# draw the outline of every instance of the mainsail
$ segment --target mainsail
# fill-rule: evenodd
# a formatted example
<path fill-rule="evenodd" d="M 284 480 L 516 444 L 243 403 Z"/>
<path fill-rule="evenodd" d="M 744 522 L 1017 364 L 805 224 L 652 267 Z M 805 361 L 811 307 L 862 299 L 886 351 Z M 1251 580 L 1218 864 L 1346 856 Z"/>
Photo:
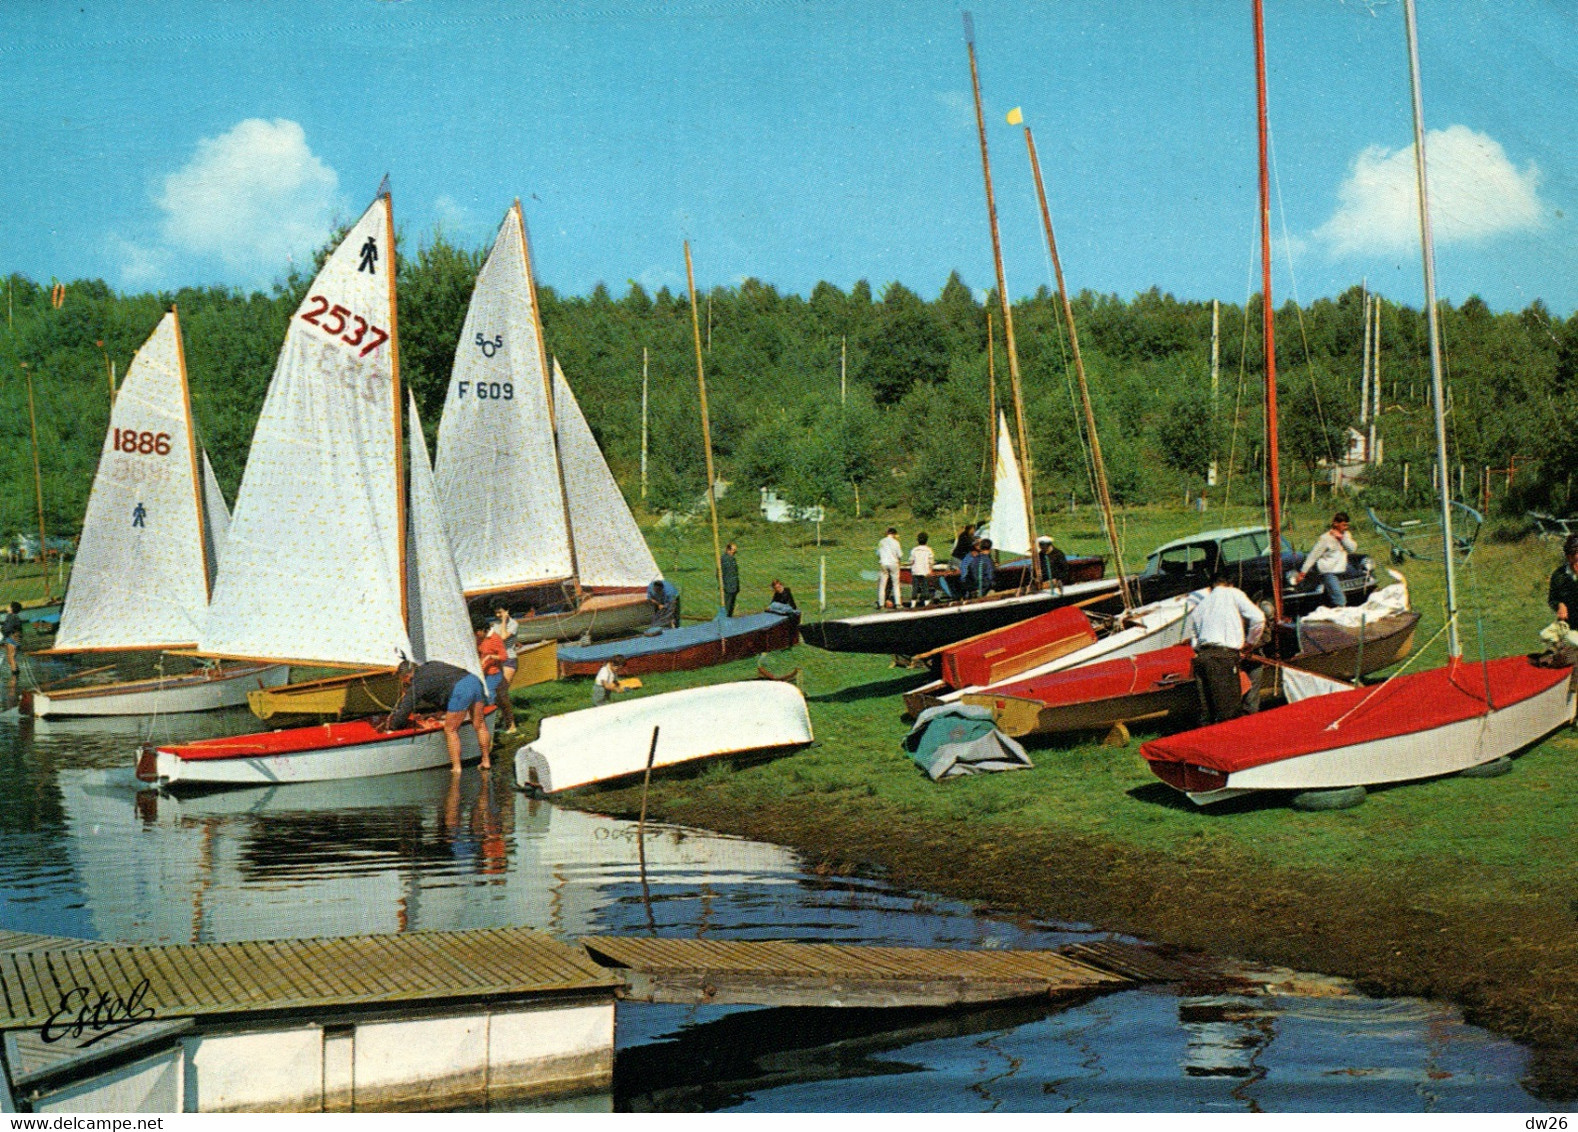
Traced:
<path fill-rule="evenodd" d="M 209 571 L 205 556 L 205 533 L 183 353 L 177 314 L 172 308 L 137 353 L 118 392 L 90 496 L 68 597 L 53 651 L 190 647 L 201 635 L 208 603 Z"/>
<path fill-rule="evenodd" d="M 388 195 L 380 195 L 328 258 L 293 317 L 256 427 L 199 649 L 211 655 L 359 666 L 390 666 L 412 653 L 405 617 L 403 508 L 392 216 Z"/>
<path fill-rule="evenodd" d="M 478 279 L 461 333 L 439 430 L 435 477 L 464 591 L 473 595 L 570 577 L 574 570 L 555 447 L 543 345 L 523 219 L 518 202 L 508 211 Z"/>
<path fill-rule="evenodd" d="M 644 586 L 662 575 L 555 358 L 553 365 L 555 411 L 558 427 L 558 444 L 582 586 L 630 588 Z"/>
<path fill-rule="evenodd" d="M 995 550 L 1012 554 L 1027 554 L 1031 547 L 1031 534 L 1023 481 L 1006 422 L 1006 415 L 1000 411 L 993 502 L 990 523 L 990 532 Z"/>
<path fill-rule="evenodd" d="M 440 660 L 482 676 L 479 656 L 440 508 L 425 439 L 421 429 L 415 397 L 409 396 L 409 528 L 407 577 L 410 636 L 413 648 L 412 659 L 419 661 Z"/>

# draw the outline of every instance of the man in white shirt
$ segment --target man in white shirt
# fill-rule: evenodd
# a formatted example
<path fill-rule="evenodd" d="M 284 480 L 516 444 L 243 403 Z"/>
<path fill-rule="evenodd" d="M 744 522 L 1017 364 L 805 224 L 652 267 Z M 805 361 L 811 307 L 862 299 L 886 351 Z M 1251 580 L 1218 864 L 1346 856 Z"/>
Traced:
<path fill-rule="evenodd" d="M 595 676 L 592 696 L 593 706 L 599 706 L 609 701 L 619 690 L 619 672 L 625 661 L 624 656 L 615 656 L 601 667 Z"/>
<path fill-rule="evenodd" d="M 889 526 L 885 536 L 878 544 L 879 574 L 877 596 L 878 607 L 895 607 L 901 602 L 900 577 L 902 557 L 902 548 L 897 538 L 897 529 Z"/>
<path fill-rule="evenodd" d="M 1230 584 L 1226 569 L 1218 565 L 1212 576 L 1212 586 L 1206 597 L 1187 614 L 1184 623 L 1184 635 L 1194 646 L 1193 670 L 1202 694 L 1208 723 L 1236 718 L 1243 713 L 1243 693 L 1240 680 L 1241 659 L 1259 642 L 1266 618 L 1242 591 Z"/>
<path fill-rule="evenodd" d="M 1347 604 L 1340 577 L 1347 569 L 1349 553 L 1357 552 L 1356 542 L 1349 532 L 1350 522 L 1347 512 L 1338 512 L 1333 517 L 1330 528 L 1317 539 L 1296 577 L 1296 583 L 1300 585 L 1313 566 L 1321 575 L 1321 580 L 1332 606 L 1341 608 Z"/>
<path fill-rule="evenodd" d="M 912 577 L 912 606 L 919 607 L 930 602 L 931 586 L 930 578 L 935 562 L 935 553 L 928 544 L 929 538 L 927 532 L 920 532 L 917 536 L 917 543 L 910 553 L 910 566 Z"/>

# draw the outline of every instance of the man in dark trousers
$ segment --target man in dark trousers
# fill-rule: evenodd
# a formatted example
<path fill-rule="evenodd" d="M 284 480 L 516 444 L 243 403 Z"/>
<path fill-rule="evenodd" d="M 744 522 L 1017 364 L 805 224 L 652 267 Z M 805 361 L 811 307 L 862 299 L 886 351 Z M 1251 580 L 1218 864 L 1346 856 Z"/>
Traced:
<path fill-rule="evenodd" d="M 732 618 L 740 589 L 739 567 L 736 555 L 736 545 L 731 542 L 726 545 L 720 562 L 725 615 Z"/>
<path fill-rule="evenodd" d="M 488 694 L 481 678 L 465 670 L 441 661 L 430 661 L 419 666 L 407 660 L 401 662 L 398 672 L 402 695 L 381 729 L 387 731 L 401 730 L 410 726 L 412 714 L 418 711 L 444 711 L 443 726 L 452 775 L 461 774 L 461 743 L 458 729 L 469 718 L 475 730 L 481 754 L 481 768 L 490 769 L 491 739 L 484 717 Z"/>
<path fill-rule="evenodd" d="M 1068 568 L 1066 555 L 1054 545 L 1054 539 L 1048 535 L 1041 535 L 1037 540 L 1037 552 L 1039 557 L 1042 579 L 1051 583 L 1052 592 L 1061 593 L 1068 580 Z"/>
<path fill-rule="evenodd" d="M 1183 634 L 1194 646 L 1193 671 L 1202 693 L 1206 717 L 1213 723 L 1235 718 L 1243 713 L 1243 693 L 1240 680 L 1240 669 L 1243 658 L 1258 643 L 1266 619 L 1260 610 L 1242 591 L 1230 584 L 1227 568 L 1219 564 L 1213 572 L 1211 589 L 1207 595 L 1185 618 Z"/>

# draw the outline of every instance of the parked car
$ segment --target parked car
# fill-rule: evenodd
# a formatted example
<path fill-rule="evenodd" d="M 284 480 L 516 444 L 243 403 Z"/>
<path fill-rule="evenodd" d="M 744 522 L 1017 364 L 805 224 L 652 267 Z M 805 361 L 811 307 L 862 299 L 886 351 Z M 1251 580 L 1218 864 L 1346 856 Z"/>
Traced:
<path fill-rule="evenodd" d="M 1209 531 L 1168 542 L 1151 553 L 1136 581 L 1140 601 L 1146 603 L 1209 586 L 1212 572 L 1219 560 L 1227 566 L 1230 579 L 1257 603 L 1271 598 L 1270 561 L 1270 531 L 1264 526 Z M 1283 538 L 1280 558 L 1284 581 L 1284 610 L 1288 616 L 1298 617 L 1329 602 L 1318 575 L 1313 572 L 1297 587 L 1292 580 L 1306 557 Z M 1367 555 L 1349 555 L 1348 567 L 1341 578 L 1348 605 L 1362 604 L 1374 588 L 1373 564 Z"/>

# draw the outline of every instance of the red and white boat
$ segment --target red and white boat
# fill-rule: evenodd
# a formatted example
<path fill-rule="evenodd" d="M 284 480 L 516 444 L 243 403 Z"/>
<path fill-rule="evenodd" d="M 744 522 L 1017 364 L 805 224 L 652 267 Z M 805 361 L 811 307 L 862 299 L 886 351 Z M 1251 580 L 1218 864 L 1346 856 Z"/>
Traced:
<path fill-rule="evenodd" d="M 1145 743 L 1140 751 L 1156 775 L 1198 804 L 1206 805 L 1257 790 L 1302 791 L 1331 790 L 1430 778 L 1469 769 L 1515 753 L 1575 718 L 1572 670 L 1536 667 L 1528 657 L 1516 656 L 1480 663 L 1455 659 L 1445 667 L 1395 677 L 1384 684 L 1318 695 L 1278 708 Z"/>
<path fill-rule="evenodd" d="M 198 651 L 208 656 L 366 669 L 391 669 L 403 658 L 444 661 L 480 675 L 480 665 L 413 398 L 409 403 L 408 477 L 402 465 L 392 216 L 388 194 L 383 191 L 329 257 L 294 316 L 258 422 Z M 427 721 L 387 735 L 363 719 L 158 748 L 138 756 L 139 777 L 169 786 L 254 784 L 369 776 L 440 766 L 449 762 L 443 729 Z M 462 726 L 462 746 L 475 757 L 478 737 Z"/>

